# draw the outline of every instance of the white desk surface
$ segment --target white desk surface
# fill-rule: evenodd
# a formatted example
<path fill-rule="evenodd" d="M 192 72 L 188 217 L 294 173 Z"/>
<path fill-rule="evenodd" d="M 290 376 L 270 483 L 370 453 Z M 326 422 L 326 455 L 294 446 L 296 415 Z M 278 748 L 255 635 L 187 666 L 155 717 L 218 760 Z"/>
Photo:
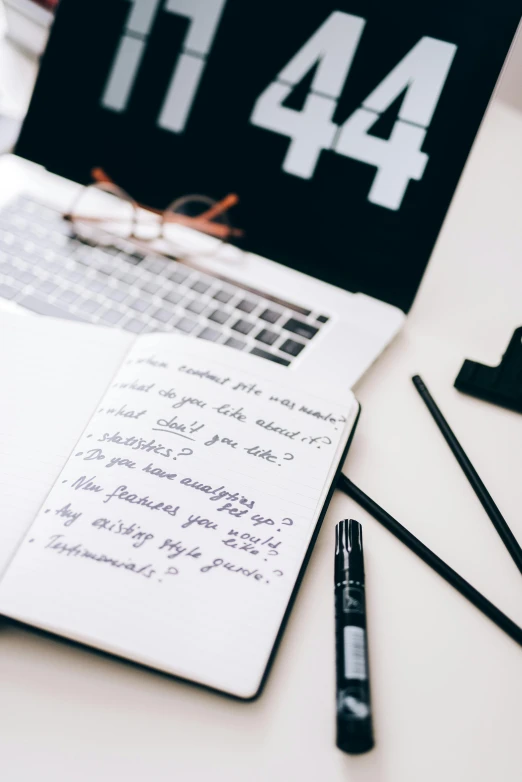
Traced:
<path fill-rule="evenodd" d="M 264 693 L 257 702 L 245 704 L 1 623 L 0 628 L 0 777 L 7 782 L 51 779 L 55 782 L 213 780 L 232 782 L 344 781 L 361 782 L 519 782 L 522 777 L 522 650 L 346 496 L 335 494 Z M 522 324 L 522 116 L 498 101 L 489 112 L 405 330 L 356 388 L 364 412 L 344 470 L 349 476 L 511 617 L 522 626 L 522 584 L 520 576 L 410 382 L 410 375 L 421 372 L 518 538 L 522 541 L 522 417 L 459 394 L 451 385 L 465 356 L 495 365 L 514 328 Z M 333 596 L 332 583 L 333 529 L 336 521 L 353 515 L 364 524 L 370 644 L 376 749 L 363 757 L 349 757 L 335 749 Z"/>

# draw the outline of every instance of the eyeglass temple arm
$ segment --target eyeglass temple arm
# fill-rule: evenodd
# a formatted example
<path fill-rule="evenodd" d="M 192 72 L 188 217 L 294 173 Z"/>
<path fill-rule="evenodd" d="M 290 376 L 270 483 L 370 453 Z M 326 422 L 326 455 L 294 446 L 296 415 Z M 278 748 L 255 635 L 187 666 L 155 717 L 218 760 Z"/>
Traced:
<path fill-rule="evenodd" d="M 226 196 L 220 201 L 215 204 L 206 211 L 199 215 L 199 219 L 211 220 L 225 212 L 238 203 L 239 197 L 235 194 L 231 193 Z"/>
<path fill-rule="evenodd" d="M 239 199 L 238 194 L 230 193 L 207 210 L 198 216 L 198 220 L 211 220 L 227 211 L 238 203 Z M 92 177 L 95 182 L 116 185 L 113 179 L 100 167 L 94 167 L 91 172 Z M 140 207 L 156 213 L 161 213 L 161 211 L 138 203 Z"/>
<path fill-rule="evenodd" d="M 99 183 L 116 184 L 108 174 L 100 167 L 96 167 L 91 170 L 91 175 L 94 182 Z"/>

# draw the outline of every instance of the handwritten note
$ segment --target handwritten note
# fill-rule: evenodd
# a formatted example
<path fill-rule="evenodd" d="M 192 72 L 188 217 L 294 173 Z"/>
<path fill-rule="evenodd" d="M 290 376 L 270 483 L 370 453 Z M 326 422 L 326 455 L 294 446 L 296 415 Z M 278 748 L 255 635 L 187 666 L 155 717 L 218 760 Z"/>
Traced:
<path fill-rule="evenodd" d="M 34 623 L 183 676 L 247 697 L 256 691 L 356 411 L 353 397 L 347 393 L 345 403 L 303 390 L 288 371 L 205 343 L 164 335 L 140 337 L 126 357 L 82 435 L 0 586 L 0 605 Z M 37 597 L 28 594 L 27 579 L 36 587 Z"/>

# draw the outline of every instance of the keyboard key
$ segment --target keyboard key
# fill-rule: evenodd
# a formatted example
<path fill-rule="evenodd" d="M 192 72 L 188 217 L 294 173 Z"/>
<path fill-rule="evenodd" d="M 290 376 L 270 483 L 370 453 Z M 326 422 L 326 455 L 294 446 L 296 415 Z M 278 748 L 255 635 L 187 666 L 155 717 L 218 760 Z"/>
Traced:
<path fill-rule="evenodd" d="M 131 258 L 133 262 L 134 261 L 138 263 L 139 263 L 144 260 L 145 256 L 145 255 L 137 251 L 135 251 L 131 253 L 125 253 L 125 258 Z"/>
<path fill-rule="evenodd" d="M 8 260 L 2 262 L 1 267 L 2 273 L 12 275 L 10 276 L 15 277 L 15 274 L 18 270 L 14 263 Z"/>
<path fill-rule="evenodd" d="M 62 271 L 63 276 L 70 282 L 77 283 L 81 281 L 85 278 L 85 274 L 76 269 L 63 268 Z"/>
<path fill-rule="evenodd" d="M 161 286 L 161 282 L 156 279 L 153 279 L 141 285 L 142 290 L 148 293 L 153 294 L 157 292 Z"/>
<path fill-rule="evenodd" d="M 324 323 L 328 322 L 329 318 L 327 316 L 321 315 L 316 318 L 317 322 L 324 324 Z"/>
<path fill-rule="evenodd" d="M 16 279 L 25 284 L 30 284 L 37 280 L 36 276 L 30 272 L 21 269 L 17 267 L 13 267 L 11 273 Z"/>
<path fill-rule="evenodd" d="M 118 302 L 122 302 L 126 299 L 128 295 L 128 291 L 124 288 L 108 288 L 106 292 L 107 297 L 114 301 Z"/>
<path fill-rule="evenodd" d="M 291 339 L 287 339 L 279 348 L 281 351 L 285 352 L 294 357 L 296 357 L 302 350 L 305 346 L 304 344 Z"/>
<path fill-rule="evenodd" d="M 309 339 L 315 336 L 318 332 L 318 328 L 315 327 L 291 317 L 283 326 L 283 328 L 296 334 L 304 338 Z"/>
<path fill-rule="evenodd" d="M 241 333 L 245 335 L 248 335 L 254 327 L 254 323 L 241 319 L 235 323 L 232 327 L 232 329 Z"/>
<path fill-rule="evenodd" d="M 268 345 L 272 345 L 278 338 L 279 334 L 271 331 L 267 329 L 263 329 L 262 331 L 258 333 L 255 339 Z"/>
<path fill-rule="evenodd" d="M 91 254 L 85 250 L 81 250 L 75 254 L 75 262 L 83 265 L 87 267 L 91 267 Z M 53 251 L 46 251 L 44 254 L 44 258 L 46 262 L 44 266 L 52 265 L 57 257 Z"/>
<path fill-rule="evenodd" d="M 37 245 L 30 241 L 25 241 L 22 245 L 21 251 L 24 255 L 26 254 L 31 257 L 38 253 L 38 249 Z"/>
<path fill-rule="evenodd" d="M 133 266 L 137 266 L 141 262 L 144 257 L 140 253 L 136 253 L 125 253 L 122 258 L 129 264 Z"/>
<path fill-rule="evenodd" d="M 77 251 L 77 255 L 83 255 L 83 247 L 88 248 L 97 246 L 95 240 L 87 236 L 77 236 L 76 238 L 79 245 L 79 251 Z"/>
<path fill-rule="evenodd" d="M 209 320 L 211 320 L 221 325 L 225 323 L 230 317 L 228 313 L 223 310 L 216 310 L 209 315 L 208 316 Z"/>
<path fill-rule="evenodd" d="M 118 247 L 112 245 L 108 245 L 103 248 L 103 252 L 107 255 L 109 256 L 113 256 L 118 255 L 120 251 Z"/>
<path fill-rule="evenodd" d="M 96 263 L 96 268 L 98 272 L 109 277 L 113 276 L 114 269 L 113 265 L 109 265 Z"/>
<path fill-rule="evenodd" d="M 157 333 L 165 332 L 172 333 L 174 328 L 172 322 L 168 323 L 170 324 L 153 323 L 146 329 L 154 332 Z"/>
<path fill-rule="evenodd" d="M 128 286 L 133 286 L 139 284 L 139 277 L 132 272 L 124 273 L 118 276 L 121 282 Z"/>
<path fill-rule="evenodd" d="M 180 284 L 186 280 L 189 276 L 190 272 L 184 269 L 176 264 L 172 263 L 172 269 L 168 273 L 167 277 L 176 283 Z"/>
<path fill-rule="evenodd" d="M 208 303 L 204 300 L 200 299 L 196 299 L 185 305 L 185 309 L 195 314 L 200 314 L 206 307 Z"/>
<path fill-rule="evenodd" d="M 248 299 L 244 299 L 236 305 L 236 308 L 248 314 L 252 312 L 255 308 L 258 303 Z"/>
<path fill-rule="evenodd" d="M 7 299 L 12 299 L 18 293 L 17 289 L 5 283 L 0 283 L 0 297 Z"/>
<path fill-rule="evenodd" d="M 150 302 L 144 299 L 137 299 L 135 298 L 128 302 L 130 307 L 138 312 L 144 312 L 150 308 Z"/>
<path fill-rule="evenodd" d="M 290 361 L 279 356 L 278 356 L 256 347 L 255 347 L 249 352 L 252 354 L 266 359 L 282 365 L 287 366 L 290 364 Z"/>
<path fill-rule="evenodd" d="M 105 290 L 107 285 L 97 278 L 93 278 L 95 279 L 86 280 L 86 284 L 89 289 L 90 290 L 96 293 L 100 293 L 100 292 Z"/>
<path fill-rule="evenodd" d="M 8 231 L 3 231 L 3 229 L 0 233 L 0 243 L 8 247 L 14 244 L 16 240 L 14 234 Z"/>
<path fill-rule="evenodd" d="M 223 289 L 214 294 L 213 298 L 221 303 L 225 304 L 228 303 L 234 294 L 230 292 Z"/>
<path fill-rule="evenodd" d="M 205 293 L 210 287 L 210 283 L 204 280 L 200 279 L 195 282 L 190 286 L 195 292 L 200 293 Z"/>
<path fill-rule="evenodd" d="M 131 285 L 135 283 L 139 278 L 137 274 L 126 266 L 115 269 L 114 276 L 126 284 Z"/>
<path fill-rule="evenodd" d="M 22 232 L 27 229 L 30 225 L 30 223 L 24 217 L 14 214 L 9 221 L 8 216 L 9 215 L 5 215 L 5 219 L 1 220 L 3 225 L 7 225 L 11 224 L 13 228 L 15 227 Z"/>
<path fill-rule="evenodd" d="M 229 337 L 224 344 L 231 347 L 235 349 L 242 350 L 246 345 L 247 344 L 243 341 L 235 338 L 233 337 Z"/>
<path fill-rule="evenodd" d="M 46 228 L 36 223 L 28 225 L 29 231 L 39 238 L 43 238 L 48 232 Z"/>
<path fill-rule="evenodd" d="M 145 328 L 145 324 L 134 317 L 123 324 L 123 328 L 134 333 L 141 333 Z"/>
<path fill-rule="evenodd" d="M 60 308 L 34 296 L 25 296 L 17 301 L 21 306 L 39 314 L 79 321 L 85 319 L 78 315 L 73 315 L 64 308 Z"/>
<path fill-rule="evenodd" d="M 35 253 L 28 253 L 21 249 L 17 247 L 12 247 L 12 256 L 23 262 L 32 266 L 39 265 L 40 261 L 40 255 Z"/>
<path fill-rule="evenodd" d="M 173 311 L 165 308 L 161 308 L 152 313 L 153 317 L 163 323 L 166 323 L 172 319 L 173 315 Z"/>
<path fill-rule="evenodd" d="M 259 316 L 261 319 L 273 324 L 277 322 L 281 316 L 283 312 L 267 308 Z"/>
<path fill-rule="evenodd" d="M 49 280 L 44 280 L 38 284 L 37 289 L 40 294 L 49 295 L 54 291 L 55 291 L 57 287 L 57 283 L 53 281 Z"/>
<path fill-rule="evenodd" d="M 71 304 L 77 300 L 79 296 L 79 294 L 72 290 L 64 290 L 58 297 L 59 301 L 67 304 Z"/>
<path fill-rule="evenodd" d="M 148 257 L 142 262 L 141 266 L 154 274 L 162 272 L 165 268 L 167 262 L 157 258 L 152 258 Z"/>
<path fill-rule="evenodd" d="M 90 248 L 81 248 L 78 252 L 76 257 L 85 257 L 89 260 L 89 265 L 93 267 L 93 268 L 97 268 L 105 265 L 106 258 L 102 252 L 98 247 L 94 247 Z"/>
<path fill-rule="evenodd" d="M 101 318 L 102 322 L 110 325 L 114 325 L 120 321 L 124 314 L 116 310 L 107 310 L 101 314 Z"/>
<path fill-rule="evenodd" d="M 216 341 L 220 336 L 220 332 L 214 329 L 206 327 L 197 336 L 200 338 L 205 339 L 211 341 Z"/>
<path fill-rule="evenodd" d="M 39 260 L 39 266 L 43 271 L 47 271 L 61 275 L 63 270 L 63 264 L 59 261 L 57 256 L 55 256 L 54 259 L 48 258 L 44 258 Z"/>
<path fill-rule="evenodd" d="M 194 321 L 184 317 L 179 320 L 176 324 L 176 328 L 186 333 L 191 333 L 198 324 Z"/>
<path fill-rule="evenodd" d="M 171 304 L 177 304 L 183 299 L 183 294 L 176 290 L 171 290 L 163 297 L 165 301 L 169 302 Z"/>
<path fill-rule="evenodd" d="M 118 248 L 119 255 L 118 262 L 125 261 L 133 252 L 133 244 L 122 238 L 117 240 L 117 241 L 113 246 Z M 117 262 L 116 266 L 120 264 Z"/>
<path fill-rule="evenodd" d="M 68 234 L 65 235 L 53 230 L 49 237 L 55 245 L 64 248 L 66 248 L 68 253 L 73 250 L 78 243 L 75 237 Z"/>
<path fill-rule="evenodd" d="M 88 314 L 93 314 L 100 309 L 100 303 L 94 299 L 82 299 L 76 303 L 77 308 L 84 312 Z"/>

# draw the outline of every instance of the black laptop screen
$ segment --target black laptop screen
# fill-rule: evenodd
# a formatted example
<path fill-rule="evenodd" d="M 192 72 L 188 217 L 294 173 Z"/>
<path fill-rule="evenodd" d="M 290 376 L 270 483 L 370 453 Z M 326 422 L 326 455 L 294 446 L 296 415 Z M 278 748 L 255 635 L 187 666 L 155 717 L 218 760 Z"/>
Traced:
<path fill-rule="evenodd" d="M 519 21 L 519 3 L 503 1 L 449 4 L 282 0 L 62 0 L 16 152 L 68 178 L 87 183 L 92 167 L 101 166 L 137 200 L 161 208 L 185 193 L 202 193 L 218 198 L 235 191 L 241 200 L 232 213 L 234 223 L 244 229 L 243 247 L 352 291 L 362 291 L 409 310 Z"/>

